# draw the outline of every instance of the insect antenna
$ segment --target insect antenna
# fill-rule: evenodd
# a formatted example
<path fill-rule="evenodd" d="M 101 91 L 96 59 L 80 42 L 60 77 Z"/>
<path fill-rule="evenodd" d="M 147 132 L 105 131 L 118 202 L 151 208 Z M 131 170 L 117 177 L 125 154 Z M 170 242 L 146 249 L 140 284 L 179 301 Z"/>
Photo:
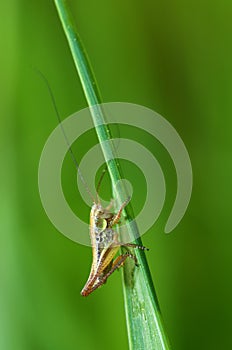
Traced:
<path fill-rule="evenodd" d="M 54 95 L 47 79 L 41 71 L 36 68 L 35 69 L 36 71 L 41 77 L 44 81 L 47 87 L 49 93 L 52 100 L 52 103 L 61 129 L 68 148 L 69 153 L 76 168 L 79 176 L 89 196 L 94 203 L 96 203 L 96 200 L 90 190 L 85 180 L 81 170 L 79 164 L 76 159 L 75 155 L 70 144 L 63 126 L 61 118 L 59 113 Z M 97 195 L 97 199 L 99 199 L 98 197 L 98 193 Z"/>
<path fill-rule="evenodd" d="M 100 203 L 100 201 L 99 192 L 102 181 L 107 170 L 107 167 L 105 167 L 102 172 L 102 173 L 98 182 L 96 191 L 97 199 L 98 203 Z"/>

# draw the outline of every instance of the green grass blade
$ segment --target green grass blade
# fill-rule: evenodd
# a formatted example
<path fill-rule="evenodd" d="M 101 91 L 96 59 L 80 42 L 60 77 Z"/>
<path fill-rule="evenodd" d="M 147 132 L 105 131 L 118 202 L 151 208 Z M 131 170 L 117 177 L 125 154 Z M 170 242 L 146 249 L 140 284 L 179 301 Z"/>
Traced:
<path fill-rule="evenodd" d="M 129 262 L 125 264 L 123 275 L 123 283 L 126 315 L 129 341 L 130 349 L 137 350 L 165 350 L 170 349 L 167 336 L 163 324 L 157 298 L 144 252 L 139 250 L 135 252 L 140 267 L 135 270 L 134 265 Z M 115 188 L 116 183 L 122 178 L 120 174 L 121 172 L 118 163 L 112 155 L 114 155 L 114 150 L 113 146 L 110 142 L 110 134 L 102 108 L 98 106 L 101 102 L 99 91 L 85 51 L 76 30 L 71 14 L 68 9 L 66 1 L 62 0 L 54 0 L 73 58 L 82 86 L 88 105 L 91 109 L 92 118 L 98 137 L 109 171 L 113 188 Z M 125 209 L 128 229 L 131 238 L 134 242 L 134 237 L 138 236 L 136 223 L 132 223 L 133 213 L 130 203 Z M 125 198 L 125 189 L 121 186 L 117 186 L 117 198 Z M 136 239 L 135 243 L 142 245 L 141 239 Z"/>

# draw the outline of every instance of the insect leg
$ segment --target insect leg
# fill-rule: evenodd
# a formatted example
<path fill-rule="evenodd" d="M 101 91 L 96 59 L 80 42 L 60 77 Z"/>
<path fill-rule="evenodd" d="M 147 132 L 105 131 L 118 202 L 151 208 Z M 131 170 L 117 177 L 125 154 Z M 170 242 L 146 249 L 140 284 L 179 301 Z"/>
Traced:
<path fill-rule="evenodd" d="M 118 223 L 119 220 L 122 212 L 125 207 L 129 202 L 131 198 L 129 196 L 126 201 L 123 202 L 117 213 L 118 214 L 115 214 L 111 222 L 110 223 L 111 227 L 112 226 Z"/>
<path fill-rule="evenodd" d="M 111 200 L 109 204 L 105 209 L 108 211 L 109 210 L 113 207 L 114 203 L 114 199 L 111 199 Z"/>
<path fill-rule="evenodd" d="M 112 269 L 111 270 L 114 268 L 114 270 L 121 267 L 124 263 L 127 258 L 129 257 L 134 260 L 136 266 L 138 266 L 138 264 L 137 259 L 135 255 L 128 251 L 127 252 L 120 255 L 113 261 Z"/>
<path fill-rule="evenodd" d="M 124 247 L 130 247 L 139 249 L 144 250 L 148 250 L 150 249 L 143 246 L 138 245 L 133 243 L 129 243 L 117 242 L 117 245 Z"/>
<path fill-rule="evenodd" d="M 97 283 L 92 287 L 90 292 L 88 294 L 92 293 L 92 292 L 105 283 L 106 283 L 107 280 L 114 271 L 118 269 L 122 266 L 124 265 L 125 261 L 128 257 L 132 258 L 134 261 L 136 266 L 138 266 L 137 258 L 132 254 L 129 252 L 127 252 L 119 256 L 114 260 L 111 268 L 110 271 L 105 274 L 98 283 Z"/>

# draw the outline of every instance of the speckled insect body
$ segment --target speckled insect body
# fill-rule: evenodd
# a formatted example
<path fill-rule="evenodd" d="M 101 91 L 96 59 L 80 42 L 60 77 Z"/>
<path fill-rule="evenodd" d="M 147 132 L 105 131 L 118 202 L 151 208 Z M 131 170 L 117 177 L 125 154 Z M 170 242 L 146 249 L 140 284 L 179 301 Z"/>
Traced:
<path fill-rule="evenodd" d="M 129 203 L 127 199 L 121 206 L 117 213 L 113 214 L 110 210 L 111 205 L 104 209 L 101 204 L 93 204 L 90 215 L 90 234 L 92 249 L 93 260 L 89 277 L 84 287 L 81 292 L 81 296 L 87 296 L 105 283 L 110 275 L 124 264 L 125 260 L 129 257 L 133 259 L 136 266 L 138 266 L 136 257 L 132 253 L 128 251 L 126 253 L 119 255 L 116 259 L 115 257 L 121 246 L 143 249 L 143 250 L 147 248 L 131 243 L 121 243 L 118 239 L 118 233 L 112 227 L 117 224 L 124 208 Z"/>

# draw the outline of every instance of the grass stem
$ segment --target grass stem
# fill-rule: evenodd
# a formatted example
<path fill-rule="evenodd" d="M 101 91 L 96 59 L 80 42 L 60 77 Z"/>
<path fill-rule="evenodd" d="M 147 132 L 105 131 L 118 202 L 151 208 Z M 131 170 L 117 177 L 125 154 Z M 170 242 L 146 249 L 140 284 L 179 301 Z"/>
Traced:
<path fill-rule="evenodd" d="M 125 264 L 123 275 L 123 284 L 125 305 L 129 342 L 130 350 L 165 350 L 170 349 L 166 332 L 164 328 L 160 310 L 150 272 L 144 252 L 137 249 L 136 254 L 140 267 L 135 271 L 133 266 L 129 262 Z M 110 133 L 101 104 L 101 100 L 99 91 L 97 87 L 96 80 L 94 76 L 85 51 L 75 28 L 74 22 L 65 0 L 54 0 L 73 58 L 92 117 L 96 131 L 108 168 L 113 188 L 116 188 L 116 184 L 121 178 L 121 171 L 118 163 L 114 157 L 114 148 L 110 141 Z M 125 209 L 126 213 L 128 229 L 131 240 L 142 246 L 141 238 L 135 240 L 138 230 L 136 224 L 132 223 L 133 213 L 130 203 Z M 123 187 L 117 186 L 117 198 L 125 195 Z"/>

